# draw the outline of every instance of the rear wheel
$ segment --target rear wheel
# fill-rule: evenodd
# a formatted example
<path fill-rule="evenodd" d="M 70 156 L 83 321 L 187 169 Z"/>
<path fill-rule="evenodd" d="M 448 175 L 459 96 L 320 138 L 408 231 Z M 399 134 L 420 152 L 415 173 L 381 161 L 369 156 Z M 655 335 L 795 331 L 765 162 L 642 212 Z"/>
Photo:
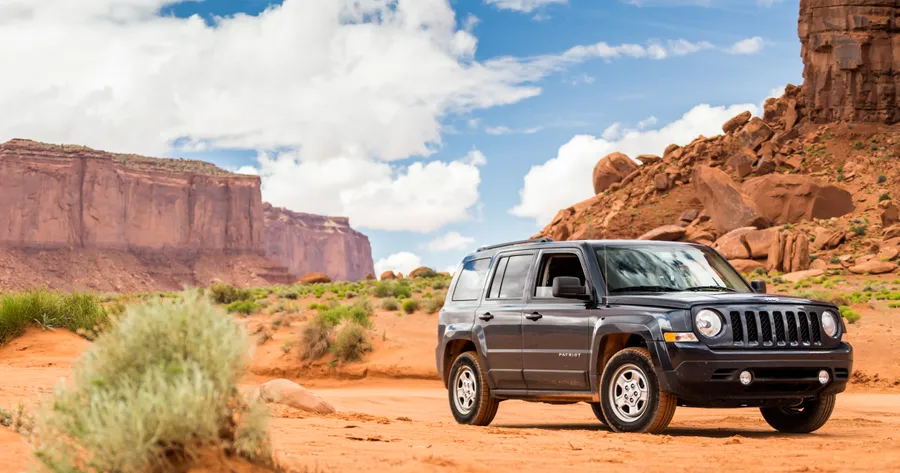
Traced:
<path fill-rule="evenodd" d="M 499 405 L 499 401 L 491 398 L 485 371 L 476 352 L 466 352 L 459 355 L 454 362 L 450 370 L 448 391 L 451 410 L 456 421 L 461 424 L 484 426 L 489 425 L 495 416 Z"/>
<path fill-rule="evenodd" d="M 607 425 L 606 419 L 604 417 L 602 410 L 602 403 L 590 403 L 591 408 L 595 416 L 602 425 Z"/>
<path fill-rule="evenodd" d="M 765 407 L 760 409 L 765 420 L 770 426 L 783 433 L 810 433 L 819 429 L 828 421 L 833 411 L 836 401 L 836 395 L 828 395 L 819 398 L 805 400 L 797 406 L 783 407 Z"/>
<path fill-rule="evenodd" d="M 663 431 L 672 420 L 676 406 L 676 397 L 672 394 L 661 391 L 648 349 L 634 347 L 625 349 L 615 354 L 606 365 L 601 380 L 601 404 L 602 412 L 608 426 L 616 432 L 647 433 L 657 434 Z"/>

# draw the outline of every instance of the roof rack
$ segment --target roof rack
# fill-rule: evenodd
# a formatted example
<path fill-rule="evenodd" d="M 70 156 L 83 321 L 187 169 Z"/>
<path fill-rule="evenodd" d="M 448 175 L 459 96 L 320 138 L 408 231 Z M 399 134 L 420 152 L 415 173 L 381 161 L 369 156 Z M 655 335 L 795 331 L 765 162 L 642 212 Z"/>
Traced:
<path fill-rule="evenodd" d="M 554 240 L 550 238 L 546 237 L 536 239 L 520 240 L 500 244 L 483 246 L 478 248 L 475 252 L 479 252 L 488 250 L 517 245 L 524 244 L 545 243 L 554 242 Z"/>

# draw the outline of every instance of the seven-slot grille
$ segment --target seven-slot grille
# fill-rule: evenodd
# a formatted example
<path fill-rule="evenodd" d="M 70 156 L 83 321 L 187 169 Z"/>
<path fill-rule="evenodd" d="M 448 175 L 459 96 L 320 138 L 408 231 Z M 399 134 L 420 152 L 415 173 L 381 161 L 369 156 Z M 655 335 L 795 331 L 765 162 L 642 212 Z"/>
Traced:
<path fill-rule="evenodd" d="M 774 310 L 768 311 L 729 310 L 726 317 L 732 329 L 733 345 L 751 347 L 755 346 L 772 347 L 811 346 L 821 345 L 822 339 L 820 324 L 820 313 L 811 311 Z"/>

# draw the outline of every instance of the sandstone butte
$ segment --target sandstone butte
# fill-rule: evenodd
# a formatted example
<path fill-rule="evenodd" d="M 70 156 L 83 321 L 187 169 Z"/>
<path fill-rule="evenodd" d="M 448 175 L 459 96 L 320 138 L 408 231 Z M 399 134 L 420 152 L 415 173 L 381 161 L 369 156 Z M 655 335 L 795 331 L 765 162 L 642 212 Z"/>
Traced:
<path fill-rule="evenodd" d="M 262 202 L 259 176 L 233 174 L 208 163 L 181 159 L 164 159 L 105 152 L 79 146 L 61 146 L 16 139 L 0 145 L 0 178 L 4 184 L 0 190 L 0 247 L 33 250 L 78 249 L 125 251 L 136 254 L 217 255 L 227 258 L 236 255 L 254 255 L 268 258 L 274 273 L 286 271 L 294 276 L 321 271 L 336 280 L 360 280 L 375 271 L 368 238 L 350 227 L 348 219 L 295 213 Z"/>

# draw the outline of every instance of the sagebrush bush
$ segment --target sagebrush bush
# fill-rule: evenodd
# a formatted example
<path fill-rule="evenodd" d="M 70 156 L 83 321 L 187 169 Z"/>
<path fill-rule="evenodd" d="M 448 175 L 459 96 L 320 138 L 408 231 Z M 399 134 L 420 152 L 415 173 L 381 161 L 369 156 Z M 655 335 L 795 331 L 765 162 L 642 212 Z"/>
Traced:
<path fill-rule="evenodd" d="M 385 310 L 392 311 L 396 311 L 400 309 L 400 305 L 398 301 L 394 298 L 387 298 L 382 301 L 381 308 Z"/>
<path fill-rule="evenodd" d="M 432 297 L 423 300 L 423 309 L 425 313 L 432 314 L 436 313 L 440 311 L 444 304 L 444 299 L 440 297 Z"/>
<path fill-rule="evenodd" d="M 408 298 L 412 296 L 412 291 L 411 287 L 407 284 L 403 283 L 395 284 L 392 290 L 393 296 L 396 298 Z"/>
<path fill-rule="evenodd" d="M 51 402 L 37 415 L 34 439 L 36 457 L 47 470 L 57 472 L 142 472 L 174 470 L 195 461 L 200 453 L 211 449 L 236 450 L 253 461 L 270 462 L 271 454 L 264 422 L 259 421 L 257 411 L 240 398 L 237 384 L 249 360 L 247 336 L 243 329 L 208 300 L 193 293 L 175 301 L 158 301 L 128 307 L 126 314 L 97 339 L 75 368 L 72 383 L 58 386 Z"/>
<path fill-rule="evenodd" d="M 366 304 L 354 304 L 349 306 L 335 305 L 325 308 L 320 305 L 317 317 L 326 325 L 333 327 L 338 325 L 345 320 L 353 321 L 365 327 L 371 326 L 371 322 L 369 318 L 371 311 L 371 303 Z"/>
<path fill-rule="evenodd" d="M 377 283 L 374 287 L 372 291 L 372 295 L 378 298 L 385 298 L 393 295 L 393 286 L 390 282 L 382 281 Z"/>
<path fill-rule="evenodd" d="M 331 349 L 331 337 L 333 328 L 318 316 L 306 324 L 301 330 L 300 357 L 305 360 L 317 360 L 324 356 Z"/>
<path fill-rule="evenodd" d="M 344 362 L 357 361 L 361 360 L 364 354 L 372 349 L 371 344 L 366 328 L 355 322 L 347 322 L 340 326 L 337 330 L 333 349 L 336 356 L 339 360 Z"/>
<path fill-rule="evenodd" d="M 838 309 L 840 309 L 840 314 L 846 319 L 849 324 L 854 324 L 861 319 L 862 315 L 852 309 L 848 306 L 842 306 Z"/>
<path fill-rule="evenodd" d="M 30 292 L 7 294 L 0 297 L 0 345 L 22 334 L 30 323 L 47 328 L 63 328 L 74 332 L 85 331 L 93 331 L 107 324 L 109 317 L 95 296 L 86 293 L 59 294 L 40 290 Z"/>
<path fill-rule="evenodd" d="M 208 291 L 214 302 L 221 304 L 230 304 L 237 301 L 248 300 L 254 297 L 251 291 L 244 289 L 239 289 L 229 284 L 216 283 L 210 286 Z"/>
<path fill-rule="evenodd" d="M 419 309 L 419 300 L 415 299 L 407 299 L 403 301 L 402 306 L 403 310 L 408 314 L 412 314 Z"/>
<path fill-rule="evenodd" d="M 263 307 L 257 303 L 250 300 L 240 300 L 231 303 L 226 306 L 227 311 L 230 313 L 239 313 L 245 315 L 251 315 L 256 313 Z"/>

